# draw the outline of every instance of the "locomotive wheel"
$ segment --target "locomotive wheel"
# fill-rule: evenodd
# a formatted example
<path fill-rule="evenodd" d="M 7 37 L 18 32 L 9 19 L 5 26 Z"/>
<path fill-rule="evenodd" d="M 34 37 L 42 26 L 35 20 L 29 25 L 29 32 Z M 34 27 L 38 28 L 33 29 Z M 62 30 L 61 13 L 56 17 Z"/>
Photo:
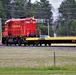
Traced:
<path fill-rule="evenodd" d="M 21 44 L 19 40 L 18 42 L 18 46 L 21 46 Z"/>
<path fill-rule="evenodd" d="M 8 46 L 8 41 L 5 40 L 5 45 Z"/>
<path fill-rule="evenodd" d="M 23 45 L 26 46 L 26 44 Z"/>
<path fill-rule="evenodd" d="M 21 46 L 20 42 L 19 44 L 18 42 L 18 46 Z"/>
<path fill-rule="evenodd" d="M 6 46 L 8 46 L 8 43 L 6 43 Z"/>
<path fill-rule="evenodd" d="M 18 46 L 21 46 L 21 39 L 19 39 L 18 42 Z"/>
<path fill-rule="evenodd" d="M 5 37 L 2 37 L 2 44 L 5 44 Z"/>

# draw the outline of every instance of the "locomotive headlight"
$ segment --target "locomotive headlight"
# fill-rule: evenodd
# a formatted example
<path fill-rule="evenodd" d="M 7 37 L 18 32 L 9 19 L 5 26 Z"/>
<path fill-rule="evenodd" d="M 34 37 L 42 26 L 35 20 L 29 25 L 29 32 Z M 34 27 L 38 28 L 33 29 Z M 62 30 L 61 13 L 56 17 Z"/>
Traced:
<path fill-rule="evenodd" d="M 7 28 L 4 29 L 7 31 Z"/>
<path fill-rule="evenodd" d="M 20 28 L 20 25 L 13 25 L 15 26 L 11 26 L 14 28 Z"/>
<path fill-rule="evenodd" d="M 20 24 L 18 27 L 20 28 Z"/>
<path fill-rule="evenodd" d="M 14 26 L 11 27 L 16 28 L 15 24 Z"/>

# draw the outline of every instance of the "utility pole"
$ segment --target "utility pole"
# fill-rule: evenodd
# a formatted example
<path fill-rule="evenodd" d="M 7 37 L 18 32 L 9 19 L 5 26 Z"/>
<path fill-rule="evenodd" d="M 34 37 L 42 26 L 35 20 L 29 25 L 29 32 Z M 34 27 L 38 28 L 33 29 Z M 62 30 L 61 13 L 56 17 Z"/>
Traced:
<path fill-rule="evenodd" d="M 50 35 L 49 30 L 49 20 L 48 23 L 48 37 Z"/>
<path fill-rule="evenodd" d="M 47 19 L 48 31 L 48 35 L 49 37 L 50 33 L 49 30 L 50 32 L 49 27 L 49 19 Z"/>

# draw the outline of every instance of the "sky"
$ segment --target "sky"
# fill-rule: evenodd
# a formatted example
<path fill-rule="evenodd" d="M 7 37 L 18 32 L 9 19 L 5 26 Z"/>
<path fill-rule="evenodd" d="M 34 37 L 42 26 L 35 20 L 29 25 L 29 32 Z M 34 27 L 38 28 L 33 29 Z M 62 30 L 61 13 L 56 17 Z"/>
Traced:
<path fill-rule="evenodd" d="M 61 3 L 63 0 L 48 0 L 52 5 L 54 8 L 58 8 Z M 31 0 L 31 2 L 39 1 L 41 0 Z"/>
<path fill-rule="evenodd" d="M 51 12 L 53 12 L 53 16 L 54 20 L 57 19 L 58 13 L 58 9 L 60 5 L 63 0 L 49 0 L 52 5 L 54 8 L 55 9 Z"/>
<path fill-rule="evenodd" d="M 58 9 L 60 5 L 63 0 L 48 0 L 50 3 L 50 5 L 51 3 L 54 9 L 52 12 L 53 12 L 53 18 L 55 19 L 57 16 L 58 12 L 57 8 Z M 39 0 L 31 0 L 32 3 L 36 1 L 41 1 Z"/>

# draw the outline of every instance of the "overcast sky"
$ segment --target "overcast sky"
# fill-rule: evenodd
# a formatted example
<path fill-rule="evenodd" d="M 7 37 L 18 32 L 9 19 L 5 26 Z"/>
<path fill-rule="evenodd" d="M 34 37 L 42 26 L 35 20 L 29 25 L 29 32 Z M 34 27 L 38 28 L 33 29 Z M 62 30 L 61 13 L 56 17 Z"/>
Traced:
<path fill-rule="evenodd" d="M 57 17 L 58 12 L 57 7 L 58 9 L 60 5 L 63 0 L 49 0 L 50 4 L 52 4 L 52 5 L 54 8 L 53 14 L 53 18 L 56 19 Z M 39 1 L 41 0 L 31 0 L 32 2 Z"/>
<path fill-rule="evenodd" d="M 61 3 L 63 0 L 49 0 L 52 5 L 54 8 L 58 8 Z M 33 2 L 37 1 L 36 0 L 30 0 Z M 38 1 L 39 1 L 41 0 L 37 0 Z"/>

